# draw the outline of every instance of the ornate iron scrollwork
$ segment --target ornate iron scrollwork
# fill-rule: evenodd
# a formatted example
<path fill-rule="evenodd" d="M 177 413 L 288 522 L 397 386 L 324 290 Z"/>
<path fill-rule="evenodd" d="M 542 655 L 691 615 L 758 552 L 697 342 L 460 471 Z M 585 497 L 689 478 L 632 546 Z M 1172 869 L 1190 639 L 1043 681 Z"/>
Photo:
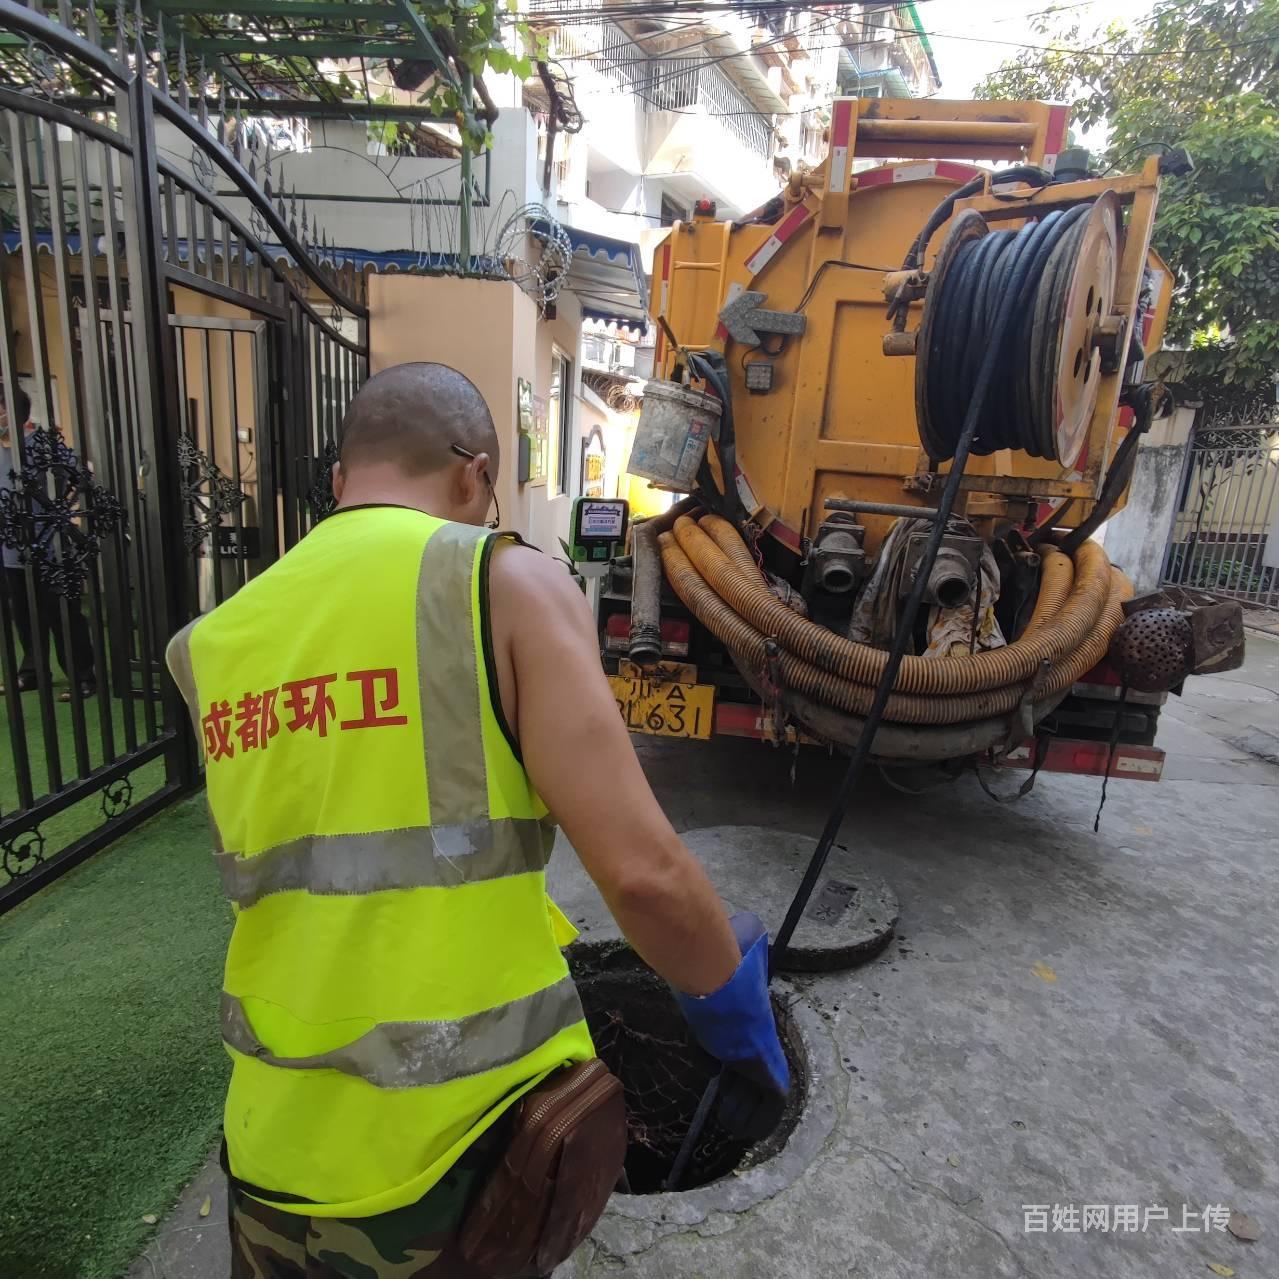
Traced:
<path fill-rule="evenodd" d="M 11 879 L 17 879 L 29 874 L 45 859 L 45 839 L 38 827 L 28 831 L 22 832 L 0 846 L 0 864 Z"/>
<path fill-rule="evenodd" d="M 311 485 L 306 494 L 306 498 L 314 519 L 318 523 L 334 511 L 337 506 L 332 486 L 332 469 L 340 456 L 336 443 L 326 442 L 314 466 Z"/>
<path fill-rule="evenodd" d="M 49 99 L 55 99 L 71 92 L 73 87 L 68 68 L 46 44 L 31 39 L 28 43 L 26 63 L 33 82 L 32 91 Z"/>
<path fill-rule="evenodd" d="M 103 788 L 101 798 L 101 808 L 104 816 L 109 819 L 118 817 L 130 807 L 133 793 L 132 781 L 127 777 L 121 777 L 109 783 Z"/>
<path fill-rule="evenodd" d="M 78 597 L 100 552 L 102 537 L 125 524 L 125 510 L 115 496 L 98 483 L 57 431 L 39 427 L 24 437 L 25 462 L 21 470 L 8 473 L 14 488 L 0 490 L 0 544 L 18 549 L 24 563 L 33 563 L 41 584 L 64 599 Z"/>
<path fill-rule="evenodd" d="M 195 178 L 206 191 L 213 192 L 215 187 L 215 170 L 211 159 L 206 151 L 200 146 L 193 146 L 189 158 Z"/>
<path fill-rule="evenodd" d="M 211 461 L 188 435 L 182 433 L 178 440 L 178 459 L 181 470 L 181 495 L 185 505 L 184 540 L 188 550 L 193 551 L 213 534 L 224 516 L 233 512 L 247 500 L 247 495 Z"/>

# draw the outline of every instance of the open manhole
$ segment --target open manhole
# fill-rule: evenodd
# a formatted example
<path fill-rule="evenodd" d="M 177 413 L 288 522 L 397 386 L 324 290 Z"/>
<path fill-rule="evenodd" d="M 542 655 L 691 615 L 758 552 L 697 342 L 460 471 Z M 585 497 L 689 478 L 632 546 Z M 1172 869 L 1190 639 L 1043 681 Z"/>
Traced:
<path fill-rule="evenodd" d="M 628 1145 L 625 1166 L 630 1193 L 640 1195 L 662 1192 L 706 1087 L 720 1067 L 696 1044 L 668 987 L 623 943 L 574 944 L 567 954 L 598 1054 L 623 1083 L 628 1119 Z M 802 1114 L 807 1096 L 808 1062 L 801 1037 L 786 1003 L 774 996 L 774 1010 L 791 1071 L 792 1093 L 781 1123 L 767 1139 L 752 1146 L 727 1133 L 712 1114 L 677 1187 L 686 1191 L 764 1162 L 782 1150 Z"/>

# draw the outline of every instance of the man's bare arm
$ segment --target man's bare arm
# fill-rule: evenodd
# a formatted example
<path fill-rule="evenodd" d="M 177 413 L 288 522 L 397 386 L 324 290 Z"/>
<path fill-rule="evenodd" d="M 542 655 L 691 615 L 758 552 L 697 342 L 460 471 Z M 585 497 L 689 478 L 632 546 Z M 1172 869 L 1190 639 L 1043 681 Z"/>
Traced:
<path fill-rule="evenodd" d="M 562 565 L 528 548 L 504 546 L 494 555 L 489 584 L 493 639 L 504 708 L 517 733 L 529 777 L 564 830 L 628 940 L 648 964 L 676 988 L 694 995 L 709 994 L 729 981 L 741 957 L 721 902 L 702 868 L 671 827 L 647 783 L 601 667 L 595 627 L 584 597 Z"/>

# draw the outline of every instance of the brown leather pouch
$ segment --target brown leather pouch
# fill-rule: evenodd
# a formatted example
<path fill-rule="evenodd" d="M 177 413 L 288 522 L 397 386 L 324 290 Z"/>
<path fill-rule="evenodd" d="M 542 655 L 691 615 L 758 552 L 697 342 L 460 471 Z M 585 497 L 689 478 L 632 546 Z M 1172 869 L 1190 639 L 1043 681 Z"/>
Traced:
<path fill-rule="evenodd" d="M 572 1253 L 594 1226 L 622 1172 L 626 1145 L 626 1116 L 621 1082 L 596 1058 L 561 1069 L 524 1097 L 516 1107 L 509 1147 L 472 1205 L 460 1231 L 458 1245 L 463 1260 L 490 1279 L 520 1279 L 524 1276 L 548 1274 Z"/>

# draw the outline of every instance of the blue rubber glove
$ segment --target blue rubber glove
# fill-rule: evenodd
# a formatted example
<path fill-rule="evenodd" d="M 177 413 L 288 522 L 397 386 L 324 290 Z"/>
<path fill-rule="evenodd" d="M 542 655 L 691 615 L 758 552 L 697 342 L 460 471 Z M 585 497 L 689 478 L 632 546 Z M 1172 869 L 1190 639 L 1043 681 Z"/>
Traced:
<path fill-rule="evenodd" d="M 773 1131 L 782 1118 L 790 1086 L 789 1067 L 777 1033 L 768 988 L 768 935 L 761 921 L 753 914 L 744 911 L 729 919 L 743 958 L 730 980 L 716 992 L 702 998 L 675 991 L 678 1004 L 702 1049 L 722 1062 L 725 1068 L 719 1094 L 718 1115 L 725 1128 L 743 1140 L 758 1141 Z"/>

